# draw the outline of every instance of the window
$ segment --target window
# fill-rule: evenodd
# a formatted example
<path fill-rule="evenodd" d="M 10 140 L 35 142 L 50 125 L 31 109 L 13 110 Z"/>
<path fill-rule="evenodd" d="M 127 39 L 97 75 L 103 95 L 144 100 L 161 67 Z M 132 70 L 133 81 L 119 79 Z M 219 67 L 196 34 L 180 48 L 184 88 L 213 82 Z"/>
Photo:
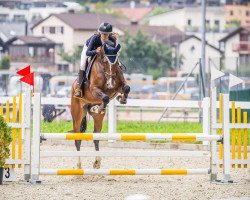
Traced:
<path fill-rule="evenodd" d="M 55 34 L 55 27 L 49 27 L 49 33 L 54 34 Z"/>
<path fill-rule="evenodd" d="M 249 16 L 249 11 L 246 11 L 246 16 Z"/>
<path fill-rule="evenodd" d="M 45 30 L 43 29 L 45 29 L 43 25 L 42 30 L 42 34 L 46 33 L 45 32 Z"/>
<path fill-rule="evenodd" d="M 233 11 L 230 11 L 230 15 L 232 16 L 233 15 Z"/>
<path fill-rule="evenodd" d="M 59 27 L 59 26 L 55 28 L 55 33 L 58 34 L 63 34 L 64 29 L 62 28 L 64 27 Z"/>
<path fill-rule="evenodd" d="M 219 20 L 215 20 L 214 23 L 214 27 L 215 31 L 219 31 L 220 29 L 220 21 Z"/>
<path fill-rule="evenodd" d="M 210 30 L 210 20 L 206 20 L 206 28 L 209 32 Z"/>
<path fill-rule="evenodd" d="M 44 29 L 44 33 L 46 34 L 50 33 L 50 27 L 45 26 Z"/>
<path fill-rule="evenodd" d="M 187 21 L 187 25 L 190 26 L 192 25 L 192 22 L 189 18 Z"/>
<path fill-rule="evenodd" d="M 25 20 L 25 16 L 23 15 L 14 15 L 13 20 L 14 21 L 20 21 Z"/>
<path fill-rule="evenodd" d="M 61 71 L 69 71 L 69 65 L 67 64 L 58 64 L 58 70 Z"/>

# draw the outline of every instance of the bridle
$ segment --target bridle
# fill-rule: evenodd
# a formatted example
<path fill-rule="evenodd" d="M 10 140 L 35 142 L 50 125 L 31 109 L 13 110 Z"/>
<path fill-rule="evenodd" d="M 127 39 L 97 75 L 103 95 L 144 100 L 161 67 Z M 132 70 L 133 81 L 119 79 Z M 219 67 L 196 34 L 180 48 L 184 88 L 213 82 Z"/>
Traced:
<path fill-rule="evenodd" d="M 119 54 L 118 53 L 115 55 L 113 55 L 105 54 L 104 49 L 104 45 L 103 43 L 102 48 L 103 53 L 101 54 L 101 58 L 102 62 L 106 63 L 107 61 L 109 65 L 109 69 L 110 73 L 108 73 L 105 69 L 104 67 L 104 72 L 106 79 L 112 81 L 112 79 L 116 79 L 117 74 L 116 72 L 112 74 L 112 69 L 113 65 L 115 65 L 117 63 Z M 110 56 L 114 56 L 116 57 L 114 61 L 115 62 L 111 62 L 108 57 Z"/>

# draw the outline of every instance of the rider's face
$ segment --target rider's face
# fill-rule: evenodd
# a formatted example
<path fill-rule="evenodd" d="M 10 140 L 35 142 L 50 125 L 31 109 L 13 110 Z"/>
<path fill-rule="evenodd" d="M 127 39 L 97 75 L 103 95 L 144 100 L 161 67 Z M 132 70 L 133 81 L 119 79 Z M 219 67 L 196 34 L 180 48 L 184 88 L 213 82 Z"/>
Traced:
<path fill-rule="evenodd" d="M 101 38 L 104 40 L 108 39 L 108 38 L 110 34 L 107 34 L 101 33 Z"/>

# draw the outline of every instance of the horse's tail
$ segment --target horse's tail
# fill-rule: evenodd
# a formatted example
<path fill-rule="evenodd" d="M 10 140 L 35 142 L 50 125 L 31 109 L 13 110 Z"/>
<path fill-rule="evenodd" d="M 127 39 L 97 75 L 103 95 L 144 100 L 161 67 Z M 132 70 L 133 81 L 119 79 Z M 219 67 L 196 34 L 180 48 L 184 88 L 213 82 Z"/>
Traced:
<path fill-rule="evenodd" d="M 84 118 L 83 116 L 80 127 L 80 132 L 83 133 L 86 131 L 87 127 L 87 117 L 85 116 Z"/>

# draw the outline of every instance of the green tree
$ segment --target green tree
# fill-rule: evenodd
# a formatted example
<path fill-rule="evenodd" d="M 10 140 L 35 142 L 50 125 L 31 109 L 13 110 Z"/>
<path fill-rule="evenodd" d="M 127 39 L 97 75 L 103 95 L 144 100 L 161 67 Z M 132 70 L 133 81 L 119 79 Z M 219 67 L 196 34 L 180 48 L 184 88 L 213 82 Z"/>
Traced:
<path fill-rule="evenodd" d="M 82 49 L 81 47 L 74 47 L 74 50 L 70 53 L 64 51 L 64 49 L 61 49 L 60 53 L 58 54 L 63 60 L 68 62 L 69 63 L 73 64 L 73 69 L 75 69 L 75 66 L 76 62 L 80 60 Z"/>
<path fill-rule="evenodd" d="M 120 56 L 121 61 L 127 66 L 127 73 L 144 73 L 153 75 L 154 79 L 165 75 L 167 71 L 172 69 L 171 65 L 172 59 L 172 54 L 171 47 L 158 41 L 153 41 L 146 35 L 139 31 L 135 34 L 137 35 L 131 36 L 128 32 L 124 35 L 122 48 Z"/>
<path fill-rule="evenodd" d="M 3 56 L 1 61 L 0 64 L 0 69 L 9 69 L 10 67 L 10 59 L 9 54 L 8 56 L 7 54 Z"/>

